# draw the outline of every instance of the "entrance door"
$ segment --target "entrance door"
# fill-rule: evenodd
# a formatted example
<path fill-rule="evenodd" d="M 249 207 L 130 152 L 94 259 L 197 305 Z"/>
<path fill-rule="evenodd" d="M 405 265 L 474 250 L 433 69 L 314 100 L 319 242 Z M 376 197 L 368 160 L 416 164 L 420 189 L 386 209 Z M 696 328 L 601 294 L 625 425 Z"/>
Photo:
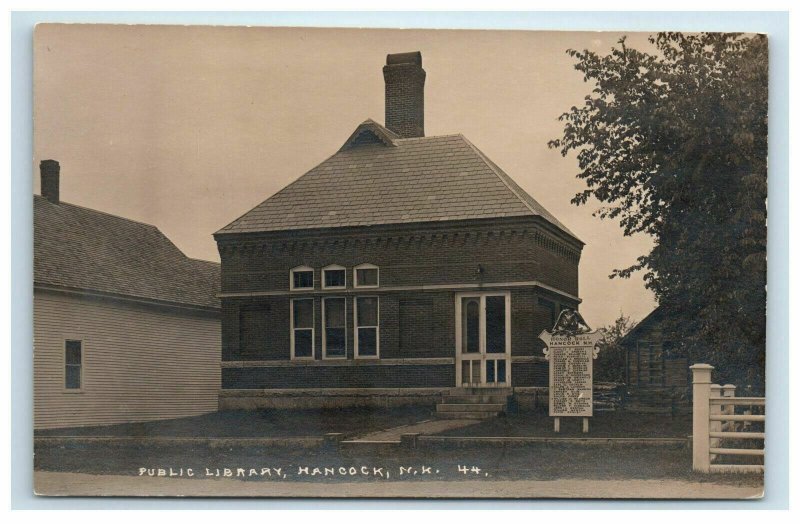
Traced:
<path fill-rule="evenodd" d="M 463 387 L 485 387 L 510 385 L 510 353 L 510 294 L 506 292 L 487 292 L 483 293 L 460 293 L 456 295 L 456 385 Z"/>

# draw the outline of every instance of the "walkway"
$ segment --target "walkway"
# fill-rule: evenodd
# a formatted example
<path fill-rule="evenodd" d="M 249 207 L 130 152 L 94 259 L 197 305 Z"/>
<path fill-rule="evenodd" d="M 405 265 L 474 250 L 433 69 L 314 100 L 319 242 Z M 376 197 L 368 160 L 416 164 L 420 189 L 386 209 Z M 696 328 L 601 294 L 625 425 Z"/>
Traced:
<path fill-rule="evenodd" d="M 432 420 L 428 420 L 413 424 L 405 425 L 365 434 L 350 440 L 352 442 L 400 442 L 401 435 L 406 434 L 413 434 L 428 435 L 472 425 L 483 421 L 482 420 L 466 419 L 436 419 Z"/>

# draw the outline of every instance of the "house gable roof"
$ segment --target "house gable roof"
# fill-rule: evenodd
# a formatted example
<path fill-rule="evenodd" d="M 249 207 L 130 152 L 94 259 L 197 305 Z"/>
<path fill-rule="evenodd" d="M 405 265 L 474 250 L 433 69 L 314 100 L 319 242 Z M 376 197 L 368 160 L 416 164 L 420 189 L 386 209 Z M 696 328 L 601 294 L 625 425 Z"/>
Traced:
<path fill-rule="evenodd" d="M 219 308 L 219 303 L 220 267 L 218 263 L 192 259 L 186 256 L 157 227 L 98 211 L 62 202 L 55 204 L 40 196 L 34 194 L 34 285 L 92 292 L 183 305 Z"/>
<path fill-rule="evenodd" d="M 453 135 L 413 138 L 401 138 L 372 120 L 367 120 L 359 126 L 338 152 L 248 212 L 219 231 L 217 235 L 292 230 L 513 217 L 540 216 L 569 236 L 580 240 L 462 135 Z"/>

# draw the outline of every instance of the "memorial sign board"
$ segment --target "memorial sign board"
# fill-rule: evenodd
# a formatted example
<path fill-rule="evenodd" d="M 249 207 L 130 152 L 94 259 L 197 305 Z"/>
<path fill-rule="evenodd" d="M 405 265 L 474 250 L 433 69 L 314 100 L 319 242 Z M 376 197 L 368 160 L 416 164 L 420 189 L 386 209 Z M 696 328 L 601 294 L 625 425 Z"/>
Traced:
<path fill-rule="evenodd" d="M 597 345 L 603 334 L 598 331 L 591 332 L 579 314 L 572 310 L 564 310 L 560 315 L 552 331 L 543 331 L 539 337 L 546 345 L 544 353 L 549 362 L 549 415 L 555 417 L 589 417 L 593 415 L 593 361 L 597 356 L 599 349 Z"/>
<path fill-rule="evenodd" d="M 549 416 L 592 416 L 593 360 L 597 354 L 595 347 L 602 335 L 598 332 L 574 335 L 554 335 L 545 331 L 539 336 L 549 346 L 544 352 L 549 361 Z"/>

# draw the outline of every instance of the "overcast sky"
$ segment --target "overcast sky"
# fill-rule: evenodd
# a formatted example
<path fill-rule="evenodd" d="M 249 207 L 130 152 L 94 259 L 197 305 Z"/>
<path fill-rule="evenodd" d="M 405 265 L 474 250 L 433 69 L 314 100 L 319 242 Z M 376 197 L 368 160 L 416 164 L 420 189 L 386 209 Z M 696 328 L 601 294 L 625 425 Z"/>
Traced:
<path fill-rule="evenodd" d="M 581 312 L 592 328 L 611 323 L 621 312 L 638 320 L 656 307 L 639 274 L 628 280 L 608 279 L 612 269 L 629 266 L 652 246 L 649 237 L 624 237 L 618 224 L 592 217 L 597 201 L 578 208 L 569 201 L 583 187 L 574 155 L 563 158 L 546 143 L 560 134 L 559 114 L 580 103 L 591 90 L 564 51 L 570 48 L 607 52 L 622 34 L 606 32 L 554 32 L 312 29 L 223 27 L 40 25 L 36 29 L 34 80 L 35 173 L 34 192 L 39 193 L 38 161 L 49 157 L 61 162 L 61 198 L 65 201 L 156 225 L 188 256 L 219 261 L 212 234 L 334 153 L 363 119 L 384 120 L 383 64 L 387 53 L 421 50 L 427 77 L 425 89 L 425 135 L 462 133 L 586 243 L 580 265 Z M 628 34 L 630 47 L 647 47 L 646 34 Z"/>

